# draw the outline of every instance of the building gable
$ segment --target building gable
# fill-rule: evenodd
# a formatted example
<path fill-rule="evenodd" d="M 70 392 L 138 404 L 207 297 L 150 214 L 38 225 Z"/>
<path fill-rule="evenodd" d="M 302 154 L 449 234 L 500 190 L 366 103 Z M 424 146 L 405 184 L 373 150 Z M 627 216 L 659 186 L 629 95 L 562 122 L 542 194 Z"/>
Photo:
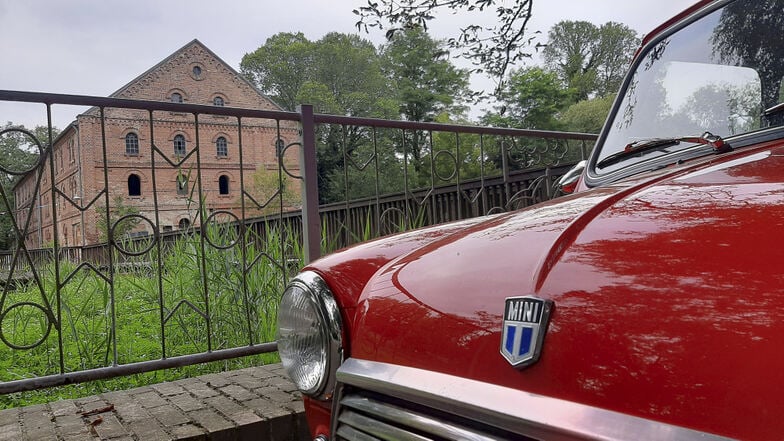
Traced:
<path fill-rule="evenodd" d="M 263 94 L 237 72 L 199 41 L 193 40 L 153 67 L 111 95 L 111 97 L 143 100 L 168 101 L 173 93 L 181 94 L 184 103 L 192 104 L 213 105 L 217 97 L 225 106 L 266 110 L 282 110 L 279 106 Z"/>

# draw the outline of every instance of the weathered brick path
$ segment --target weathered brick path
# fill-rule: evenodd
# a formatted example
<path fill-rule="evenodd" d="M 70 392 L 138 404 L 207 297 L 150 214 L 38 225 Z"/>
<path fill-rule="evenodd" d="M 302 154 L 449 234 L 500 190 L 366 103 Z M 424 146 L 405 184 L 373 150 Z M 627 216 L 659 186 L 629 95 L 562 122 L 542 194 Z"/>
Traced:
<path fill-rule="evenodd" d="M 275 364 L 191 378 L 122 391 L 116 391 L 85 398 L 52 402 L 46 404 L 0 411 L 0 441 L 35 440 L 58 440 L 69 441 L 86 440 L 147 441 L 170 440 L 264 440 L 284 441 L 309 440 L 309 436 L 299 395 L 284 373 L 281 365 Z"/>

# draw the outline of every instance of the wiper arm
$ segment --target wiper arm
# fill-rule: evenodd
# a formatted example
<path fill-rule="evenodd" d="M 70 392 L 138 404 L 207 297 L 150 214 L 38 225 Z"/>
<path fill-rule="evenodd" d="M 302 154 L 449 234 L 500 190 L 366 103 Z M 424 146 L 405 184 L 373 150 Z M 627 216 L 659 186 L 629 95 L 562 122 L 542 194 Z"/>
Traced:
<path fill-rule="evenodd" d="M 733 150 L 729 144 L 724 141 L 721 137 L 706 131 L 700 136 L 691 136 L 672 138 L 655 138 L 637 141 L 627 144 L 624 149 L 605 158 L 596 164 L 599 169 L 620 162 L 624 159 L 641 153 L 660 150 L 685 142 L 707 145 L 711 146 L 715 153 L 722 153 Z"/>

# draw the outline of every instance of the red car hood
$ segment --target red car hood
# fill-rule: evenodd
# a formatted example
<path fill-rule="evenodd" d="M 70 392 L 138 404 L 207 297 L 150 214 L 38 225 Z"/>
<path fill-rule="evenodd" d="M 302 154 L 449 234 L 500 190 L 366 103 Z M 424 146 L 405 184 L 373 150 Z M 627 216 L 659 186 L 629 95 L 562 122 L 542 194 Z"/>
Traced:
<path fill-rule="evenodd" d="M 494 217 L 444 236 L 382 267 L 366 286 L 358 302 L 351 332 L 351 357 L 427 369 L 497 384 L 738 438 L 760 437 L 774 428 L 784 432 L 784 307 L 784 148 L 773 144 L 750 151 L 711 157 L 699 164 L 661 171 L 657 174 L 561 199 L 523 211 Z M 505 297 L 531 295 L 555 301 L 540 361 L 522 370 L 514 369 L 499 353 Z"/>

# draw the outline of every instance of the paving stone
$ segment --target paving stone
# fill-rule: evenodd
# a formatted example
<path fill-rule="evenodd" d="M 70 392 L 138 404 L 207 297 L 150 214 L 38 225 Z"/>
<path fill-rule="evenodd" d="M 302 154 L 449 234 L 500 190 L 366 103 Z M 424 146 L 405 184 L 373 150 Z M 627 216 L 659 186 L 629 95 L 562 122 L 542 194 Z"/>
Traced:
<path fill-rule="evenodd" d="M 128 391 L 124 391 L 116 391 L 108 392 L 100 394 L 101 398 L 110 403 L 115 405 L 115 407 L 125 404 L 135 402 L 134 396 L 132 396 Z"/>
<path fill-rule="evenodd" d="M 205 399 L 205 402 L 213 408 L 225 416 L 230 418 L 234 414 L 241 413 L 247 409 L 242 406 L 229 398 L 222 396 L 216 396 Z"/>
<path fill-rule="evenodd" d="M 226 431 L 235 427 L 235 424 L 212 409 L 203 408 L 205 409 L 196 410 L 188 413 L 188 414 L 192 421 L 198 422 L 198 424 L 212 434 L 218 432 Z"/>
<path fill-rule="evenodd" d="M 142 387 L 131 389 L 126 391 L 129 395 L 133 395 L 133 396 L 147 393 L 154 390 L 149 386 L 142 386 Z"/>
<path fill-rule="evenodd" d="M 302 400 L 298 399 L 286 404 L 285 407 L 293 412 L 297 414 L 303 414 L 303 416 L 305 411 L 304 408 L 304 404 Z"/>
<path fill-rule="evenodd" d="M 250 371 L 250 375 L 256 378 L 263 379 L 274 377 L 279 375 L 278 374 L 269 370 L 266 366 L 262 366 L 264 367 L 259 367 L 254 369 Z"/>
<path fill-rule="evenodd" d="M 209 386 L 217 388 L 223 387 L 232 384 L 225 375 L 215 374 L 208 374 L 198 377 L 202 381 L 203 381 Z"/>
<path fill-rule="evenodd" d="M 37 405 L 23 408 L 21 412 L 22 430 L 25 439 L 35 440 L 50 439 L 56 438 L 55 431 L 55 427 L 52 421 L 53 418 L 46 405 Z"/>
<path fill-rule="evenodd" d="M 75 400 L 78 406 L 79 405 L 87 404 L 103 400 L 99 397 L 101 396 L 93 395 L 95 396 L 82 397 Z"/>
<path fill-rule="evenodd" d="M 242 412 L 236 413 L 230 416 L 230 419 L 238 425 L 240 426 L 252 424 L 257 423 L 264 420 L 252 411 L 254 410 L 247 410 Z"/>
<path fill-rule="evenodd" d="M 221 394 L 217 390 L 212 388 L 202 381 L 195 378 L 195 381 L 181 385 L 189 392 L 198 398 L 206 398 L 216 396 Z"/>
<path fill-rule="evenodd" d="M 159 407 L 167 405 L 167 401 L 163 398 L 154 390 L 151 390 L 146 393 L 135 395 L 135 399 L 145 408 L 150 409 Z"/>
<path fill-rule="evenodd" d="M 175 407 L 170 405 L 165 405 L 155 408 L 149 409 L 150 413 L 165 427 L 169 428 L 191 422 L 187 415 Z"/>
<path fill-rule="evenodd" d="M 289 388 L 292 383 L 287 377 L 277 376 L 271 378 L 267 380 L 266 384 L 270 386 L 274 386 L 280 388 Z"/>
<path fill-rule="evenodd" d="M 178 395 L 186 392 L 182 387 L 176 384 L 169 382 L 164 382 L 166 383 L 161 383 L 150 386 L 155 390 L 158 391 L 161 395 L 166 396 Z"/>
<path fill-rule="evenodd" d="M 226 395 L 238 401 L 245 401 L 253 399 L 259 396 L 246 389 L 238 385 L 234 384 L 229 385 L 221 388 L 219 390 Z"/>
<path fill-rule="evenodd" d="M 259 398 L 243 403 L 248 408 L 253 410 L 259 416 L 266 419 L 273 419 L 283 417 L 290 414 L 291 410 L 284 408 L 278 403 L 276 403 L 266 398 Z"/>
<path fill-rule="evenodd" d="M 17 424 L 18 422 L 20 412 L 18 408 L 8 409 L 0 411 L 0 426 L 4 426 L 8 424 Z"/>
<path fill-rule="evenodd" d="M 244 388 L 249 390 L 263 386 L 265 382 L 262 381 L 258 378 L 254 377 L 248 373 L 241 373 L 243 374 L 234 375 L 229 377 L 232 382 Z"/>
<path fill-rule="evenodd" d="M 49 403 L 49 405 L 51 412 L 54 417 L 69 415 L 75 415 L 81 412 L 72 400 L 57 400 Z"/>
<path fill-rule="evenodd" d="M 182 441 L 186 441 L 208 440 L 204 430 L 196 425 L 190 424 L 185 424 L 180 426 L 177 426 L 171 429 L 175 439 Z"/>
<path fill-rule="evenodd" d="M 87 441 L 101 440 L 120 441 L 244 441 L 248 440 L 295 441 L 310 439 L 299 394 L 282 374 L 280 365 L 247 368 L 220 374 L 212 374 L 123 391 L 113 391 L 74 400 L 59 400 L 48 404 L 0 411 L 0 441 L 36 440 Z M 100 414 L 83 417 L 82 413 L 105 408 L 110 405 L 114 407 Z"/>
<path fill-rule="evenodd" d="M 174 439 L 171 435 L 170 436 L 157 421 L 152 418 L 146 421 L 137 421 L 126 424 L 127 429 L 136 436 L 137 440 L 152 441 L 169 441 Z"/>
<path fill-rule="evenodd" d="M 169 397 L 169 401 L 176 406 L 182 411 L 187 412 L 199 409 L 206 407 L 205 403 L 191 396 L 189 393 L 186 392 L 181 394 L 172 396 Z"/>
<path fill-rule="evenodd" d="M 89 434 L 90 430 L 81 416 L 73 413 L 59 416 L 55 416 L 55 420 L 56 432 L 63 437 L 68 437 L 83 434 Z"/>
<path fill-rule="evenodd" d="M 109 439 L 118 438 L 124 436 L 129 436 L 126 430 L 117 418 L 116 416 L 109 414 L 101 415 L 102 422 L 93 424 L 93 429 L 101 439 Z"/>
<path fill-rule="evenodd" d="M 14 441 L 22 439 L 22 429 L 20 425 L 16 422 L 0 426 L 0 441 Z"/>
<path fill-rule="evenodd" d="M 297 397 L 292 395 L 291 393 L 287 393 L 273 386 L 262 387 L 264 388 L 255 389 L 254 392 L 275 402 L 283 404 L 288 403 L 297 399 Z"/>
<path fill-rule="evenodd" d="M 115 413 L 126 423 L 137 421 L 143 421 L 152 418 L 151 414 L 140 404 L 134 401 L 135 402 L 124 403 L 115 405 Z"/>

